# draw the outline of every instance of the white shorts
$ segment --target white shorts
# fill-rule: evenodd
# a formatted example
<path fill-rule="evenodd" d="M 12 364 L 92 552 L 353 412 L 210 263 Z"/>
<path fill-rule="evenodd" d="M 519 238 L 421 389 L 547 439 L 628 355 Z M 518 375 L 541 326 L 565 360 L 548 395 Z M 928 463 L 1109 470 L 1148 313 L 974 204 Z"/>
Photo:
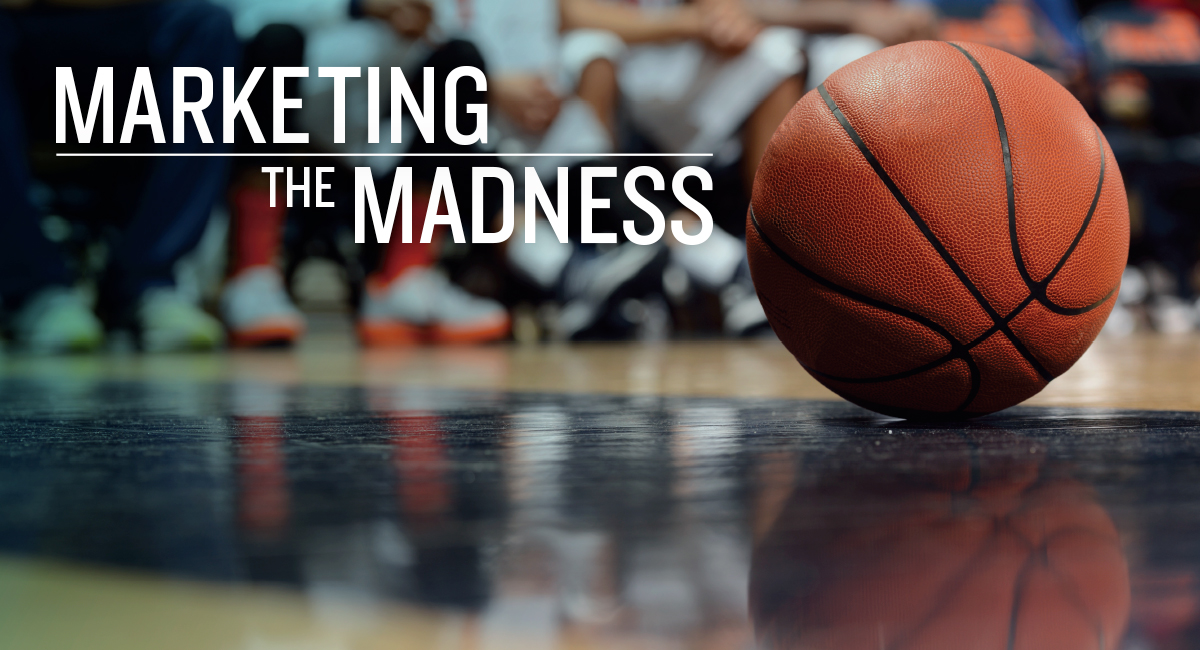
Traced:
<path fill-rule="evenodd" d="M 765 98 L 787 78 L 799 74 L 804 68 L 804 33 L 791 28 L 772 27 L 763 31 L 749 48 L 735 58 L 723 57 L 696 41 L 638 45 L 629 48 L 619 70 L 619 82 L 634 125 L 659 148 L 668 153 L 712 153 L 739 130 L 742 124 Z"/>
<path fill-rule="evenodd" d="M 348 21 L 309 32 L 304 64 L 310 67 L 310 75 L 301 82 L 303 105 L 299 115 L 300 123 L 309 134 L 312 145 L 328 152 L 393 154 L 407 151 L 413 139 L 421 137 L 406 110 L 402 144 L 390 142 L 391 126 L 388 105 L 391 89 L 389 67 L 403 68 L 406 74 L 420 75 L 419 63 L 430 53 L 427 47 L 402 40 L 383 22 L 372 20 Z M 362 68 L 362 76 L 345 80 L 345 142 L 336 144 L 334 136 L 334 79 L 317 76 L 318 66 L 342 66 Z M 380 109 L 380 143 L 368 143 L 368 110 L 367 67 L 380 66 L 380 96 L 384 102 Z M 379 172 L 387 171 L 396 164 L 395 158 L 347 156 L 341 162 L 350 166 L 371 166 Z"/>
<path fill-rule="evenodd" d="M 805 70 L 805 52 L 808 56 L 808 89 L 813 88 L 841 66 L 883 47 L 882 43 L 872 38 L 856 34 L 807 36 L 797 29 L 772 27 L 765 30 L 745 52 L 733 58 L 722 57 L 695 41 L 658 45 L 641 45 L 630 48 L 621 65 L 619 79 L 634 125 L 659 148 L 670 153 L 717 153 L 738 132 L 745 121 L 764 99 L 786 79 Z"/>

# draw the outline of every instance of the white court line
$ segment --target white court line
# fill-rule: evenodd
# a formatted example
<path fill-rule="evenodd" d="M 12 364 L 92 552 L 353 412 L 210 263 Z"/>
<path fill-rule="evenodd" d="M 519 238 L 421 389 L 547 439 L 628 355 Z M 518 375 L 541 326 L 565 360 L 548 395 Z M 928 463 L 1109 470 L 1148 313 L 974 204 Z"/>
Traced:
<path fill-rule="evenodd" d="M 505 158 L 538 157 L 601 158 L 665 158 L 714 157 L 714 153 L 610 153 L 606 154 L 594 153 L 344 153 L 328 153 L 324 152 L 308 153 L 130 153 L 98 153 L 56 153 L 56 157 L 261 157 L 393 157 L 397 158 L 410 157 L 496 157 Z"/>

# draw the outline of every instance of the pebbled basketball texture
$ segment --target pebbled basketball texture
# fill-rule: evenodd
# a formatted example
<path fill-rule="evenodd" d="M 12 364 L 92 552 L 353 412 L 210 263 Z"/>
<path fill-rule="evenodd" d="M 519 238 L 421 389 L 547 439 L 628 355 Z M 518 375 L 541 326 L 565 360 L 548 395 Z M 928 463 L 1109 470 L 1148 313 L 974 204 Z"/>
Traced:
<path fill-rule="evenodd" d="M 1073 365 L 1093 341 L 1112 309 L 1128 253 L 1129 219 L 1122 179 L 1108 144 L 1082 107 L 1066 89 L 1033 66 L 1007 53 L 977 44 L 924 41 L 889 47 L 845 66 L 798 102 L 775 133 L 757 173 L 748 219 L 747 246 L 754 284 L 774 331 L 807 371 L 835 393 L 866 408 L 899 417 L 951 417 L 980 415 L 1007 408 L 1035 394 Z"/>

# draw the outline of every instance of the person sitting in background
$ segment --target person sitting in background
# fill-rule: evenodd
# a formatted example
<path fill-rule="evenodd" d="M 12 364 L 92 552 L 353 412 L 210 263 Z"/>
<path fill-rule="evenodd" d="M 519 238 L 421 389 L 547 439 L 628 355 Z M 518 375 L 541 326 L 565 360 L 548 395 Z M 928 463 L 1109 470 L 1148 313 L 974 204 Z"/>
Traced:
<path fill-rule="evenodd" d="M 607 328 L 601 323 L 615 308 L 614 299 L 652 289 L 661 276 L 661 247 L 641 247 L 623 240 L 621 222 L 633 219 L 645 233 L 647 215 L 629 202 L 622 186 L 623 162 L 609 156 L 616 151 L 618 134 L 616 65 L 626 46 L 616 35 L 598 30 L 562 35 L 557 0 L 515 0 L 503 3 L 463 0 L 438 0 L 434 6 L 438 30 L 477 43 L 488 67 L 490 119 L 497 154 L 520 188 L 526 181 L 526 167 L 534 169 L 548 197 L 558 197 L 559 169 L 566 169 L 568 216 L 564 242 L 541 212 L 534 225 L 536 242 L 527 242 L 522 208 L 518 210 L 515 233 L 503 248 L 510 275 L 497 268 L 492 272 L 514 277 L 506 297 L 515 303 L 532 301 L 553 302 L 566 306 L 559 317 L 544 318 L 538 333 L 553 338 L 618 338 L 628 335 L 624 328 Z M 610 208 L 595 211 L 594 231 L 617 234 L 619 245 L 599 247 L 581 243 L 581 169 L 586 166 L 614 166 L 618 175 L 593 180 L 593 195 L 610 200 Z"/>
<path fill-rule="evenodd" d="M 803 76 L 807 68 L 807 86 L 814 87 L 836 68 L 884 46 L 880 40 L 854 31 L 870 31 L 894 42 L 925 36 L 932 21 L 927 11 L 895 8 L 885 4 L 851 5 L 832 1 L 811 3 L 765 0 L 761 3 L 737 0 L 642 0 L 632 4 L 603 0 L 561 0 L 562 22 L 568 38 L 573 31 L 605 30 L 619 36 L 628 46 L 619 63 L 618 77 L 620 92 L 633 128 L 659 151 L 673 153 L 714 153 L 713 159 L 675 160 L 689 165 L 704 162 L 715 171 L 716 189 L 708 197 L 717 227 L 708 241 L 694 247 L 669 240 L 672 263 L 683 269 L 696 285 L 720 294 L 726 334 L 748 335 L 767 330 L 766 319 L 749 280 L 741 236 L 744 232 L 747 202 L 761 158 L 776 128 L 804 91 Z M 721 173 L 731 162 L 740 166 L 740 173 Z M 676 207 L 672 217 L 687 220 L 690 215 Z M 808 35 L 796 27 L 831 33 Z"/>
<path fill-rule="evenodd" d="M 527 167 L 533 167 L 550 197 L 557 196 L 558 169 L 567 168 L 569 243 L 561 242 L 546 219 L 536 220 L 536 243 L 526 242 L 523 220 L 518 219 L 518 231 L 506 246 L 506 257 L 515 273 L 562 306 L 541 324 L 552 338 L 619 338 L 635 334 L 638 326 L 619 315 L 624 300 L 646 298 L 662 292 L 663 270 L 669 259 L 683 257 L 706 279 L 719 276 L 709 288 L 719 290 L 730 281 L 744 255 L 744 244 L 718 228 L 706 243 L 688 248 L 671 239 L 667 245 L 640 246 L 625 239 L 622 222 L 630 219 L 640 233 L 650 231 L 649 216 L 628 199 L 621 182 L 634 163 L 607 157 L 628 139 L 618 118 L 621 89 L 618 84 L 619 67 L 624 66 L 628 48 L 621 36 L 604 28 L 570 28 L 558 0 L 523 0 L 501 3 L 442 0 L 435 5 L 435 21 L 444 32 L 462 35 L 478 45 L 489 67 L 489 97 L 500 156 L 520 183 Z M 581 167 L 602 165 L 617 168 L 617 177 L 593 179 L 593 195 L 609 199 L 610 207 L 593 214 L 593 232 L 615 234 L 616 246 L 597 246 L 581 242 Z M 690 222 L 698 222 L 696 216 L 681 210 L 669 193 L 652 191 L 644 180 L 639 190 L 667 215 Z M 757 309 L 762 326 L 766 321 L 751 290 L 746 297 Z M 675 166 L 657 163 L 659 171 L 669 178 Z M 656 166 L 654 159 L 638 158 L 636 166 Z M 630 22 L 647 18 L 638 14 Z"/>
<path fill-rule="evenodd" d="M 173 67 L 194 66 L 213 71 L 238 64 L 238 44 L 227 12 L 203 0 L 144 2 L 125 0 L 60 1 L 0 0 L 0 207 L 0 298 L 6 313 L 5 327 L 19 347 L 46 352 L 95 350 L 103 343 L 104 325 L 83 296 L 72 287 L 76 282 L 63 251 L 44 234 L 40 223 L 47 213 L 32 201 L 34 182 L 28 149 L 34 141 L 51 142 L 49 108 L 37 102 L 53 96 L 55 67 L 72 67 L 79 90 L 92 89 L 91 79 L 97 66 L 115 66 L 117 98 L 129 86 L 135 66 L 149 66 L 158 97 L 172 97 Z M 197 244 L 225 180 L 228 161 L 219 157 L 166 157 L 151 159 L 143 181 L 129 190 L 135 198 L 128 214 L 105 216 L 105 220 L 118 226 L 109 242 L 107 267 L 99 284 L 97 311 L 111 327 L 132 327 L 143 350 L 213 349 L 223 341 L 221 324 L 174 291 L 173 264 Z M 152 150 L 163 153 L 195 152 L 199 138 L 194 122 L 188 122 L 187 144 L 161 144 Z M 219 101 L 204 111 L 208 124 L 221 124 Z M 213 144 L 204 151 L 223 151 L 222 144 Z"/>
<path fill-rule="evenodd" d="M 935 15 L 927 8 L 895 5 L 878 2 L 860 3 L 823 0 L 800 2 L 789 0 L 641 0 L 633 6 L 608 0 L 562 0 L 564 29 L 606 29 L 616 34 L 632 47 L 621 65 L 621 90 L 629 104 L 634 124 L 664 151 L 716 152 L 740 128 L 744 182 L 750 186 L 766 143 L 802 91 L 795 78 L 805 72 L 808 57 L 806 87 L 816 87 L 832 70 L 884 46 L 936 35 Z"/>
<path fill-rule="evenodd" d="M 631 47 L 621 60 L 618 79 L 633 125 L 664 153 L 714 153 L 740 135 L 744 183 L 751 186 L 759 160 L 776 127 L 799 98 L 802 90 L 796 76 L 803 72 L 802 33 L 786 28 L 766 28 L 736 0 L 699 0 L 695 3 L 643 1 L 635 6 L 606 0 L 561 0 L 563 30 L 587 29 L 611 31 Z"/>
<path fill-rule="evenodd" d="M 457 188 L 468 188 L 471 159 L 401 158 L 403 153 L 444 153 L 470 149 L 447 144 L 443 112 L 445 78 L 455 67 L 484 65 L 473 45 L 461 40 L 430 38 L 432 8 L 423 0 L 220 0 L 234 12 L 239 34 L 257 44 L 266 32 L 278 33 L 286 25 L 294 35 L 286 40 L 300 45 L 273 49 L 293 51 L 291 63 L 273 62 L 270 47 L 255 65 L 382 67 L 380 96 L 390 98 L 390 66 L 402 67 L 416 97 L 423 97 L 423 66 L 435 68 L 436 146 L 423 143 L 413 122 L 404 123 L 404 144 L 368 143 L 365 76 L 346 80 L 345 141 L 336 143 L 333 133 L 333 81 L 310 74 L 296 92 L 305 99 L 298 129 L 311 132 L 313 147 L 347 154 L 342 163 L 372 166 L 388 188 L 396 164 L 414 166 L 414 231 L 420 233 L 436 166 L 451 166 Z M 359 338 L 367 345 L 405 344 L 423 340 L 446 342 L 481 342 L 507 336 L 509 316 L 501 304 L 469 294 L 436 269 L 438 243 L 402 243 L 397 235 L 385 248 L 380 266 L 369 276 L 358 318 Z M 233 217 L 232 274 L 222 294 L 221 312 L 234 341 L 250 345 L 296 341 L 304 331 L 304 319 L 287 294 L 277 263 L 286 209 L 281 199 L 272 207 L 268 188 L 258 166 L 248 165 L 245 174 L 238 176 L 231 194 Z M 458 97 L 461 104 L 485 101 L 462 86 Z M 392 153 L 397 157 L 358 158 L 353 153 Z M 467 131 L 471 118 L 460 109 L 459 125 Z M 269 87 L 255 92 L 270 102 Z M 380 133 L 390 133 L 390 126 L 384 123 Z M 469 206 L 469 194 L 459 204 Z"/>

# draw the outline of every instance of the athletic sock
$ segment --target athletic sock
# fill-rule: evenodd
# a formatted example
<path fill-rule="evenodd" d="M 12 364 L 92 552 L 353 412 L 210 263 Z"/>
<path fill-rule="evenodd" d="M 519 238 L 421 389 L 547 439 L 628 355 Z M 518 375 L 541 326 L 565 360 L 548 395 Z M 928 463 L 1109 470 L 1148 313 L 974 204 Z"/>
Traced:
<path fill-rule="evenodd" d="M 714 226 L 709 239 L 697 245 L 676 245 L 671 247 L 672 260 L 684 269 L 695 280 L 710 289 L 720 289 L 733 280 L 739 266 L 746 258 L 746 246 L 741 240 Z"/>
<path fill-rule="evenodd" d="M 392 239 L 387 245 L 380 268 L 371 276 L 372 283 L 378 286 L 386 286 L 412 267 L 431 267 L 434 262 L 434 243 L 419 243 L 429 202 L 429 196 L 416 195 L 413 200 L 413 243 L 403 243 L 398 229 L 393 231 Z"/>
<path fill-rule="evenodd" d="M 286 210 L 280 201 L 272 208 L 270 190 L 259 188 L 241 188 L 234 191 L 231 198 L 233 237 L 233 257 L 232 272 L 233 276 L 251 267 L 274 265 L 280 243 Z"/>

